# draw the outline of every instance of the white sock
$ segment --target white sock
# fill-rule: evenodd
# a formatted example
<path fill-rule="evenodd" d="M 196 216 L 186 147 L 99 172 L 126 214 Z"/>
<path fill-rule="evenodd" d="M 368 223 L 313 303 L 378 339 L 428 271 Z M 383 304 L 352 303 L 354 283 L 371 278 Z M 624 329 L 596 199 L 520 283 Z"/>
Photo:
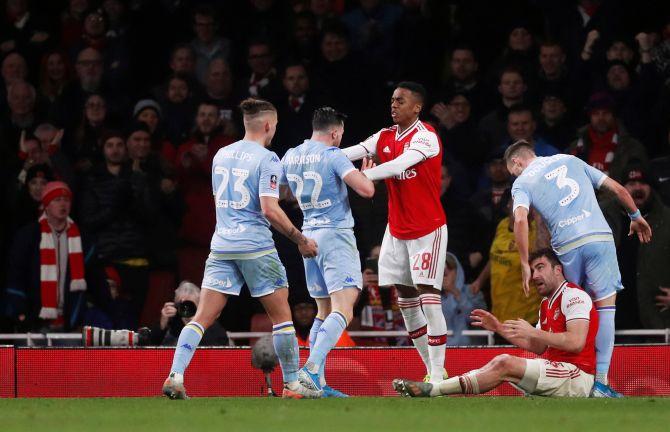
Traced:
<path fill-rule="evenodd" d="M 431 369 L 430 356 L 428 347 L 427 326 L 427 322 L 418 297 L 410 298 L 402 298 L 398 297 L 398 304 L 404 320 L 405 326 L 413 343 L 425 365 L 427 373 L 430 374 Z"/>
<path fill-rule="evenodd" d="M 445 358 L 447 325 L 441 306 L 441 296 L 438 294 L 421 294 L 420 299 L 421 305 L 427 321 L 428 339 L 428 348 L 430 359 L 430 368 L 431 382 L 437 383 L 443 380 Z"/>
<path fill-rule="evenodd" d="M 433 389 L 431 392 L 431 396 L 447 395 L 454 394 L 462 394 L 463 392 L 460 382 L 460 377 L 453 377 L 433 385 Z M 437 393 L 434 395 L 433 393 Z"/>

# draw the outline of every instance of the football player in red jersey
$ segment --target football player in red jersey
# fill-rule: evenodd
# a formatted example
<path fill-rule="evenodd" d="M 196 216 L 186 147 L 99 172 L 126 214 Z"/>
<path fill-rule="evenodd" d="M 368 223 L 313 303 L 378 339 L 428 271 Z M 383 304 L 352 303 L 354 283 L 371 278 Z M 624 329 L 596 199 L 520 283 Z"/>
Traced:
<path fill-rule="evenodd" d="M 440 200 L 442 146 L 434 128 L 419 119 L 426 95 L 423 85 L 412 82 L 400 82 L 394 91 L 391 100 L 391 115 L 394 125 L 376 133 L 361 143 L 343 150 L 352 161 L 376 155 L 380 164 L 363 172 L 371 180 L 385 180 L 389 197 L 388 206 L 389 220 L 382 244 L 379 261 L 379 286 L 395 286 L 399 294 L 398 302 L 409 334 L 427 369 L 427 378 L 432 382 L 440 382 L 446 374 L 444 367 L 447 326 L 441 307 L 441 291 L 446 257 L 447 235 L 446 219 Z"/>
<path fill-rule="evenodd" d="M 530 359 L 503 354 L 496 357 L 482 368 L 443 381 L 437 384 L 415 382 L 401 379 L 393 380 L 393 387 L 404 396 L 423 397 L 457 394 L 477 394 L 486 392 L 508 381 L 528 394 L 550 396 L 588 397 L 594 384 L 595 362 L 595 339 L 598 327 L 598 317 L 591 298 L 579 287 L 566 281 L 560 261 L 552 249 L 543 249 L 531 254 L 530 261 L 533 281 L 538 292 L 543 298 L 540 309 L 540 320 L 535 328 L 523 319 L 509 320 L 501 324 L 495 316 L 483 310 L 476 310 L 472 312 L 473 325 L 498 333 L 516 346 L 541 355 L 542 358 Z"/>

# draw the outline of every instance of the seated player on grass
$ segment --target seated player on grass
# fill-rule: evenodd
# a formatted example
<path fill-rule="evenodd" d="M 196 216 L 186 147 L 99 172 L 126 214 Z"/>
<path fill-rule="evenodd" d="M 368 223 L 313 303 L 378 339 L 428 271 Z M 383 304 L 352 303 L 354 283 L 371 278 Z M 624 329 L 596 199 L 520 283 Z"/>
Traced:
<path fill-rule="evenodd" d="M 491 313 L 478 309 L 472 312 L 473 325 L 499 334 L 516 346 L 537 354 L 542 354 L 542 358 L 530 359 L 503 354 L 496 357 L 483 367 L 435 384 L 398 379 L 393 380 L 393 388 L 405 397 L 430 397 L 454 394 L 478 394 L 487 392 L 508 381 L 528 394 L 544 396 L 588 397 L 594 384 L 595 362 L 595 338 L 598 327 L 597 314 L 590 297 L 579 287 L 566 281 L 560 261 L 551 249 L 543 249 L 531 254 L 530 260 L 532 279 L 539 294 L 544 297 L 540 307 L 540 318 L 536 328 L 523 319 L 508 320 L 501 324 Z"/>

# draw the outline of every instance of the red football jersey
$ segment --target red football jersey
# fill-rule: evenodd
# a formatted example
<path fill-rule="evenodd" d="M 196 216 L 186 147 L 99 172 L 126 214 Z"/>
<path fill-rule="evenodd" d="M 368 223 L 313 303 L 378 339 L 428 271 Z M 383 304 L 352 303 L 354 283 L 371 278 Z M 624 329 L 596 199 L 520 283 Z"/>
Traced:
<path fill-rule="evenodd" d="M 385 179 L 388 195 L 389 230 L 394 237 L 404 240 L 416 239 L 427 235 L 446 223 L 446 217 L 440 201 L 442 145 L 433 127 L 418 120 L 402 133 L 398 133 L 398 125 L 382 130 L 373 135 L 369 140 L 376 140 L 376 153 L 382 163 L 393 160 L 410 148 L 423 154 L 425 160 L 411 167 L 396 177 Z"/>
<path fill-rule="evenodd" d="M 554 333 L 566 332 L 566 323 L 571 320 L 582 319 L 589 320 L 589 327 L 585 345 L 580 353 L 572 353 L 549 347 L 541 357 L 551 361 L 572 363 L 588 374 L 594 374 L 596 365 L 595 340 L 598 329 L 598 318 L 596 310 L 591 299 L 586 292 L 576 285 L 566 281 L 550 298 L 544 298 L 540 307 L 540 320 L 538 324 L 542 330 Z"/>

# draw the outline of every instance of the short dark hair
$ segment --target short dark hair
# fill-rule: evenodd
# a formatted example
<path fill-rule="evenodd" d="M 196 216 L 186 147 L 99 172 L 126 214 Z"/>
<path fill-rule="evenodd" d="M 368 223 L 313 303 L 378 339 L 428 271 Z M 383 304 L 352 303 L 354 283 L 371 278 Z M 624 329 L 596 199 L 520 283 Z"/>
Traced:
<path fill-rule="evenodd" d="M 276 112 L 276 109 L 273 104 L 265 100 L 253 98 L 247 98 L 241 102 L 239 106 L 242 112 L 245 117 L 254 116 L 264 111 L 269 111 Z"/>
<path fill-rule="evenodd" d="M 560 265 L 563 266 L 555 252 L 550 248 L 543 248 L 532 252 L 529 256 L 529 264 L 536 260 L 544 257 L 550 262 L 552 266 Z"/>
<path fill-rule="evenodd" d="M 313 114 L 312 121 L 312 127 L 314 131 L 326 131 L 330 127 L 339 126 L 343 125 L 347 117 L 345 114 L 341 113 L 334 109 L 326 106 L 316 109 Z"/>
<path fill-rule="evenodd" d="M 513 65 L 505 67 L 500 73 L 499 76 L 499 81 L 501 81 L 504 74 L 513 73 L 518 74 L 521 78 L 524 83 L 526 82 L 526 79 L 521 69 Z"/>
<path fill-rule="evenodd" d="M 411 91 L 414 95 L 418 97 L 421 103 L 425 101 L 427 93 L 425 87 L 421 84 L 416 82 L 410 81 L 404 81 L 397 84 L 396 88 L 400 88 L 405 89 Z"/>
<path fill-rule="evenodd" d="M 521 104 L 516 104 L 509 108 L 508 115 L 507 114 L 508 120 L 510 115 L 515 114 L 519 114 L 527 112 L 530 113 L 532 120 L 536 120 L 535 115 L 533 108 L 532 108 L 528 105 L 520 103 Z"/>
<path fill-rule="evenodd" d="M 508 164 L 510 163 L 513 157 L 515 157 L 524 152 L 530 152 L 531 154 L 535 154 L 533 146 L 528 142 L 524 140 L 519 140 L 511 145 L 505 150 L 504 157 L 505 162 Z"/>
<path fill-rule="evenodd" d="M 566 51 L 565 50 L 561 44 L 557 40 L 553 39 L 545 39 L 540 43 L 539 48 L 546 47 L 558 47 L 564 52 Z"/>

